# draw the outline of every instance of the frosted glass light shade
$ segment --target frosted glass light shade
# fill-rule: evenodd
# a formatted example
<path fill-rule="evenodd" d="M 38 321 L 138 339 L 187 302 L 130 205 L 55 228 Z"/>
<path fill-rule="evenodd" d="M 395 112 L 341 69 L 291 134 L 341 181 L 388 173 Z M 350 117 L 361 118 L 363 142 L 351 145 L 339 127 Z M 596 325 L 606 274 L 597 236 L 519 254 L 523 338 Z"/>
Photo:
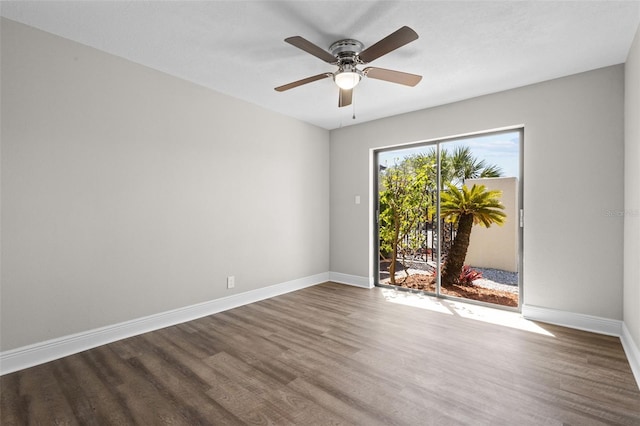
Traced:
<path fill-rule="evenodd" d="M 361 75 L 355 72 L 348 71 L 344 71 L 334 75 L 334 80 L 337 85 L 342 89 L 348 90 L 353 88 L 359 83 L 361 79 Z"/>

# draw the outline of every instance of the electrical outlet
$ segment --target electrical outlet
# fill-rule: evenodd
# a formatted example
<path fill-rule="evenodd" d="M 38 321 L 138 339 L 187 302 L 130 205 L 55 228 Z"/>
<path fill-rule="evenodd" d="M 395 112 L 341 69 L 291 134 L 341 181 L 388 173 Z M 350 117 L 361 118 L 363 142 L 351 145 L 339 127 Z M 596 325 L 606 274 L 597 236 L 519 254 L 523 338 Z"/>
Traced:
<path fill-rule="evenodd" d="M 227 279 L 227 288 L 230 289 L 234 288 L 235 286 L 235 277 L 233 276 L 228 276 Z"/>

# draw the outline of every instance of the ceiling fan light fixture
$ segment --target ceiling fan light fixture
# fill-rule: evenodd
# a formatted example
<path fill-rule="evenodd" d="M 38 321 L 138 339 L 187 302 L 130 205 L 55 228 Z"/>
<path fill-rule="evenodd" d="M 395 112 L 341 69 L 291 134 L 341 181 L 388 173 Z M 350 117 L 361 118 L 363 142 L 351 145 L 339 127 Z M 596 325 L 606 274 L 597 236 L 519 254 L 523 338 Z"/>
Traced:
<path fill-rule="evenodd" d="M 334 76 L 334 80 L 337 86 L 345 90 L 349 90 L 354 88 L 360 81 L 362 77 L 361 73 L 357 72 L 359 70 L 354 70 L 350 71 L 345 71 L 337 72 Z"/>
<path fill-rule="evenodd" d="M 352 90 L 365 77 L 381 80 L 413 87 L 423 78 L 419 75 L 411 74 L 382 68 L 370 67 L 359 70 L 357 66 L 366 64 L 403 46 L 417 39 L 417 33 L 409 27 L 405 26 L 365 49 L 363 43 L 354 39 L 344 39 L 336 41 L 330 46 L 328 51 L 299 36 L 290 37 L 285 39 L 286 42 L 306 52 L 327 63 L 339 67 L 335 72 L 326 72 L 289 83 L 275 88 L 276 91 L 281 92 L 319 80 L 332 77 L 339 89 L 338 107 L 352 105 Z"/>

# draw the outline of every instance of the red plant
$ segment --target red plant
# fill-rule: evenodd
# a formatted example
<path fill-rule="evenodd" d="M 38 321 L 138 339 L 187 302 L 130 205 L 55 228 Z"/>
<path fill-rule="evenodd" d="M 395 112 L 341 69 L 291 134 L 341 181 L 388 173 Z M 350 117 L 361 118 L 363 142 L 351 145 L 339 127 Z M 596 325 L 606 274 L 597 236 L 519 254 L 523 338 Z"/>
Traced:
<path fill-rule="evenodd" d="M 459 276 L 458 284 L 465 286 L 471 286 L 473 283 L 473 281 L 482 278 L 482 273 L 478 271 L 473 269 L 468 265 L 464 265 Z"/>

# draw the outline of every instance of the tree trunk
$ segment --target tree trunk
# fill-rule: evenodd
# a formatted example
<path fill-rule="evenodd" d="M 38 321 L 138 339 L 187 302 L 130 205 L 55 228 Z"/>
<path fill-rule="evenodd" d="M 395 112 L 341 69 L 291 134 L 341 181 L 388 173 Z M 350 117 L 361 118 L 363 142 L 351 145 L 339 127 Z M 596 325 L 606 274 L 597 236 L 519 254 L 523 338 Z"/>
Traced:
<path fill-rule="evenodd" d="M 441 285 L 447 287 L 457 283 L 465 260 L 470 240 L 470 237 L 473 224 L 473 214 L 460 215 L 456 235 L 453 241 L 451 248 L 448 253 L 446 262 L 444 263 L 441 280 Z"/>
<path fill-rule="evenodd" d="M 398 240 L 400 232 L 400 219 L 396 217 L 394 219 L 394 232 L 392 245 L 392 249 L 391 262 L 389 266 L 390 284 L 396 285 L 396 281 L 395 277 L 396 271 L 396 262 L 398 251 Z"/>

